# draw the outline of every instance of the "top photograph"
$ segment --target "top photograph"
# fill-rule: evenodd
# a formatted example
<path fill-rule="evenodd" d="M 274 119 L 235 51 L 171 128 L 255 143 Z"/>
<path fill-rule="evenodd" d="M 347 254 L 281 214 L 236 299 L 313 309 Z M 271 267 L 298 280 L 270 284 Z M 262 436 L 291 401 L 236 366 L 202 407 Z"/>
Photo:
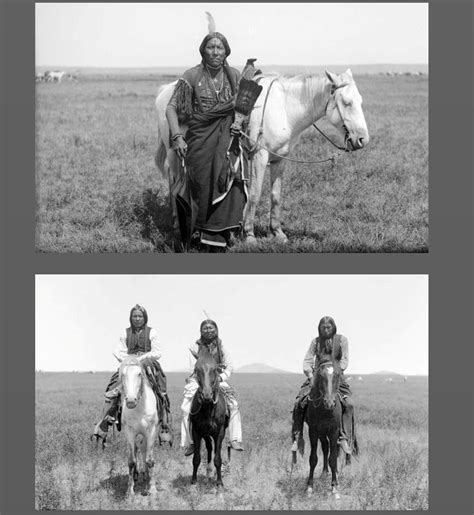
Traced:
<path fill-rule="evenodd" d="M 179 3 L 139 4 L 37 3 L 35 7 L 35 163 L 36 209 L 35 251 L 44 253 L 427 253 L 429 234 L 429 155 L 428 132 L 429 94 L 428 3 Z"/>

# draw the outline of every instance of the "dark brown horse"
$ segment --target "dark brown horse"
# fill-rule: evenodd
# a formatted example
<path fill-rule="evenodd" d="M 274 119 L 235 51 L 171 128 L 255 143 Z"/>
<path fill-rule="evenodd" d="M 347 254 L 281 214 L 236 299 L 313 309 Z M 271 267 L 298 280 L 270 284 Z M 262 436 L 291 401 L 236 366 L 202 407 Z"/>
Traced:
<path fill-rule="evenodd" d="M 217 478 L 217 487 L 223 487 L 221 472 L 222 462 L 221 449 L 229 419 L 226 408 L 226 401 L 224 395 L 219 386 L 220 380 L 220 369 L 213 356 L 203 347 L 198 355 L 194 355 L 197 359 L 194 370 L 195 377 L 199 385 L 191 405 L 190 418 L 192 436 L 194 445 L 193 468 L 192 484 L 197 483 L 197 471 L 201 461 L 200 450 L 202 438 L 204 440 L 207 448 L 208 476 L 211 470 L 212 448 L 212 440 L 214 444 L 214 462 Z"/>
<path fill-rule="evenodd" d="M 321 443 L 323 455 L 323 475 L 328 474 L 328 463 L 331 470 L 332 478 L 331 482 L 332 494 L 339 499 L 337 471 L 337 461 L 339 449 L 338 442 L 341 424 L 342 410 L 341 401 L 338 392 L 341 381 L 342 373 L 338 362 L 327 361 L 320 363 L 313 376 L 306 414 L 306 421 L 308 425 L 311 447 L 309 476 L 307 482 L 307 492 L 310 496 L 313 491 L 313 474 L 318 461 L 317 452 L 318 439 Z"/>

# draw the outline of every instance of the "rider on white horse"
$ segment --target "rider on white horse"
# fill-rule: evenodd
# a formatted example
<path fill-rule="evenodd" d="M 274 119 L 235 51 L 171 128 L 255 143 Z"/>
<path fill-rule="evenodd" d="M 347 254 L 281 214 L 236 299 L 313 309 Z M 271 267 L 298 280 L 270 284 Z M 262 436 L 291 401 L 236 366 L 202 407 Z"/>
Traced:
<path fill-rule="evenodd" d="M 147 325 L 148 317 L 146 309 L 138 304 L 130 310 L 130 327 L 125 329 L 119 340 L 119 345 L 114 354 L 121 362 L 127 355 L 136 355 L 140 362 L 147 360 L 153 380 L 158 390 L 157 394 L 162 397 L 160 418 L 162 422 L 161 433 L 168 433 L 170 429 L 168 425 L 170 420 L 169 407 L 169 401 L 166 390 L 166 378 L 159 362 L 161 354 L 156 330 Z M 110 425 L 118 423 L 118 411 L 120 402 L 119 374 L 117 370 L 111 377 L 105 393 L 105 403 L 101 420 L 96 424 L 93 433 L 97 440 L 101 439 L 105 442 Z"/>
<path fill-rule="evenodd" d="M 230 377 L 233 368 L 228 353 L 224 348 L 221 340 L 218 336 L 218 329 L 216 323 L 211 320 L 204 320 L 201 324 L 200 328 L 201 338 L 196 342 L 193 350 L 196 355 L 199 355 L 200 349 L 206 347 L 210 353 L 214 356 L 221 369 L 220 378 L 220 387 L 224 394 L 230 413 L 229 428 L 231 447 L 235 450 L 240 451 L 244 450 L 241 444 L 242 439 L 241 420 L 238 404 L 233 388 L 226 382 Z M 194 447 L 191 436 L 189 418 L 193 398 L 199 386 L 193 372 L 186 380 L 183 402 L 181 408 L 183 413 L 183 417 L 181 427 L 181 446 L 185 448 L 185 457 L 194 453 Z"/>

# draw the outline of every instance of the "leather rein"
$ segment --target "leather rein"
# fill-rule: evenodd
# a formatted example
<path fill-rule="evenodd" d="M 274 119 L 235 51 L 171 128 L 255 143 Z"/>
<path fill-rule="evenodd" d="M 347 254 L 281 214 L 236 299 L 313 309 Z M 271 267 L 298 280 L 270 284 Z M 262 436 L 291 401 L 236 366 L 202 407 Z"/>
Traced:
<path fill-rule="evenodd" d="M 213 399 L 212 401 L 213 405 L 216 405 L 218 401 L 220 392 L 219 383 L 218 379 L 214 382 L 213 389 Z M 201 398 L 199 405 L 199 407 L 194 411 L 190 410 L 190 415 L 194 415 L 198 413 L 201 409 L 204 403 L 203 404 L 202 395 L 202 390 L 200 386 L 199 388 L 196 392 L 196 396 L 198 393 Z"/>

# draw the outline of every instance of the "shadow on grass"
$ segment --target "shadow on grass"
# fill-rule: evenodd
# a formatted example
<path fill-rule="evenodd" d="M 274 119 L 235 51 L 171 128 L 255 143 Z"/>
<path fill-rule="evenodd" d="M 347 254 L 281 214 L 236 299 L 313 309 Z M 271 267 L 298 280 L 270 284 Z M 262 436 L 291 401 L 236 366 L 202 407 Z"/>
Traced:
<path fill-rule="evenodd" d="M 120 474 L 118 475 L 114 475 L 100 482 L 100 486 L 111 492 L 114 498 L 118 501 L 124 501 L 126 497 L 128 485 L 128 474 Z M 134 490 L 136 495 L 147 495 L 150 487 L 150 481 L 146 474 L 142 470 L 139 474 Z"/>
<path fill-rule="evenodd" d="M 179 241 L 177 241 L 173 228 L 172 221 L 172 212 L 168 194 L 159 189 L 147 189 L 141 192 L 136 192 L 131 194 L 128 192 L 122 192 L 115 195 L 110 202 L 112 211 L 117 222 L 122 231 L 126 234 L 135 233 L 138 231 L 142 238 L 151 242 L 158 252 L 178 252 L 180 249 Z"/>

